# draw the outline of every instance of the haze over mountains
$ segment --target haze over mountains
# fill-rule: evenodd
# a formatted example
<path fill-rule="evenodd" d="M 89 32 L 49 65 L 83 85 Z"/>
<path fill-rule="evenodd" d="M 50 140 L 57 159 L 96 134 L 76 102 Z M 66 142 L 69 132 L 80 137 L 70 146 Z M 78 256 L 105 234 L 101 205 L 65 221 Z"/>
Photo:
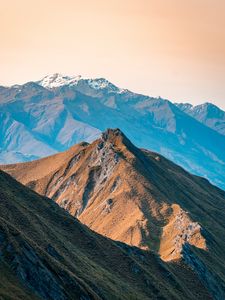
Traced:
<path fill-rule="evenodd" d="M 101 137 L 92 143 L 81 143 L 72 147 L 68 151 L 35 161 L 0 167 L 21 182 L 44 196 L 49 196 L 72 215 L 78 217 L 80 221 L 95 231 L 114 240 L 119 241 L 157 255 L 167 262 L 167 266 L 174 268 L 181 267 L 180 273 L 182 285 L 187 283 L 183 279 L 183 267 L 192 270 L 207 289 L 213 299 L 223 300 L 225 296 L 224 240 L 225 220 L 225 192 L 210 184 L 207 180 L 190 174 L 178 166 L 156 153 L 136 148 L 119 129 L 110 130 L 103 133 Z M 199 289 L 199 295 L 195 294 L 192 299 L 201 299 L 204 293 Z M 196 287 L 194 283 L 190 293 L 195 292 Z M 146 299 L 155 299 L 152 295 Z M 167 299 L 173 299 L 172 295 Z M 157 299 L 158 295 L 153 293 Z"/>
<path fill-rule="evenodd" d="M 1 163 L 9 163 L 32 160 L 66 150 L 73 145 L 82 141 L 92 142 L 107 128 L 119 127 L 136 146 L 159 152 L 165 156 L 193 173 L 207 178 L 213 183 L 225 190 L 225 137 L 223 133 L 224 119 L 222 110 L 202 116 L 202 112 L 193 114 L 182 107 L 160 98 L 155 98 L 133 93 L 125 89 L 121 89 L 104 79 L 83 79 L 79 76 L 71 77 L 54 74 L 36 82 L 31 82 L 21 85 L 0 88 L 0 129 L 1 133 L 0 144 L 1 153 L 0 158 Z"/>

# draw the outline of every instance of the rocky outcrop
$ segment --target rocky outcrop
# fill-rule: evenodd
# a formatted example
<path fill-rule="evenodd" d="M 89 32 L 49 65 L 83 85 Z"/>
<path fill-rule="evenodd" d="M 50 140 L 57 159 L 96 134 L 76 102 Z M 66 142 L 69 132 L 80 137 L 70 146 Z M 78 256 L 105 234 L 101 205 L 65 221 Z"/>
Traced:
<path fill-rule="evenodd" d="M 201 226 L 197 222 L 193 222 L 189 216 L 187 212 L 185 212 L 179 205 L 175 204 L 171 206 L 172 210 L 172 213 L 170 217 L 167 225 L 163 227 L 163 230 L 161 240 L 160 249 L 159 251 L 163 260 L 168 261 L 178 259 L 182 257 L 183 246 L 189 244 L 201 249 L 207 250 L 206 242 L 205 238 L 201 235 Z"/>

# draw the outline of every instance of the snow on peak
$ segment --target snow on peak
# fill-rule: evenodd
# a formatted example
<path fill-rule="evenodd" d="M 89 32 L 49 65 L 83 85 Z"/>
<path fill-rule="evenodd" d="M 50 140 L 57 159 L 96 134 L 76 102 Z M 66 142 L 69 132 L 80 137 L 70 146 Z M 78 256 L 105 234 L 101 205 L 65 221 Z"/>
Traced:
<path fill-rule="evenodd" d="M 111 90 L 115 90 L 115 91 L 119 90 L 118 88 L 108 81 L 106 79 L 102 78 L 98 78 L 94 79 L 88 79 L 87 81 L 89 86 L 96 90 L 101 90 L 106 88 L 110 88 Z"/>
<path fill-rule="evenodd" d="M 96 90 L 102 90 L 107 89 L 111 92 L 122 93 L 128 92 L 128 90 L 127 89 L 123 89 L 119 88 L 107 80 L 103 78 L 97 78 L 93 79 L 87 79 L 88 85 L 92 88 Z"/>
<path fill-rule="evenodd" d="M 80 81 L 86 82 L 90 88 L 97 90 L 102 90 L 107 89 L 112 92 L 121 93 L 127 92 L 127 90 L 118 88 L 107 80 L 103 78 L 93 78 L 95 79 L 89 78 L 91 79 L 82 78 L 80 75 L 76 76 L 65 76 L 61 74 L 57 73 L 54 74 L 46 76 L 41 80 L 37 82 L 37 83 L 45 88 L 50 88 L 48 89 L 69 85 L 69 86 L 73 86 L 77 85 Z"/>
<path fill-rule="evenodd" d="M 71 76 L 65 76 L 61 74 L 57 73 L 54 74 L 45 76 L 43 79 L 38 82 L 40 85 L 46 88 L 53 88 L 62 86 L 67 85 L 77 85 L 78 81 L 81 79 L 81 75 L 69 77 Z"/>

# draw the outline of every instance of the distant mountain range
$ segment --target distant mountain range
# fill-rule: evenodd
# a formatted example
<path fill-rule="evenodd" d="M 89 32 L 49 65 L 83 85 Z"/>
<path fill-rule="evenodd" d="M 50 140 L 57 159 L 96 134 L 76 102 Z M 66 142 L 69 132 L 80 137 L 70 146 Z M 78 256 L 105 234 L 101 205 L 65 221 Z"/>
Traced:
<path fill-rule="evenodd" d="M 125 89 L 121 89 L 104 79 L 84 79 L 80 76 L 72 77 L 56 74 L 46 77 L 37 82 L 29 82 L 23 85 L 16 85 L 9 87 L 0 87 L 0 163 L 7 163 L 20 162 L 36 159 L 62 151 L 66 150 L 74 144 L 84 141 L 91 142 L 100 136 L 101 132 L 108 128 L 120 128 L 136 146 L 146 148 L 160 153 L 195 174 L 205 177 L 225 190 L 225 157 L 224 112 L 211 104 L 204 104 L 201 109 L 187 105 L 174 104 L 167 100 L 137 94 Z"/>
<path fill-rule="evenodd" d="M 0 167 L 19 181 L 43 196 L 49 197 L 91 229 L 105 237 L 100 237 L 83 227 L 76 219 L 72 220 L 68 214 L 53 206 L 47 198 L 43 198 L 29 192 L 30 199 L 26 196 L 28 192 L 10 179 L 13 184 L 10 190 L 4 192 L 14 197 L 5 202 L 5 216 L 12 215 L 11 222 L 17 228 L 22 228 L 29 238 L 37 234 L 42 251 L 38 259 L 42 260 L 47 248 L 55 259 L 60 255 L 58 268 L 66 265 L 66 250 L 69 246 L 72 252 L 67 257 L 68 266 L 65 271 L 72 270 L 83 279 L 77 282 L 83 287 L 82 280 L 86 283 L 91 294 L 92 288 L 99 296 L 99 288 L 103 289 L 102 294 L 106 295 L 105 286 L 109 281 L 90 275 L 90 282 L 87 281 L 87 275 L 83 270 L 85 263 L 94 264 L 97 275 L 100 271 L 99 258 L 104 263 L 101 275 L 105 278 L 105 266 L 112 281 L 112 288 L 120 288 L 128 281 L 121 279 L 127 274 L 130 281 L 134 280 L 140 289 L 139 293 L 136 285 L 129 284 L 130 288 L 121 292 L 121 299 L 207 299 L 206 291 L 199 285 L 200 281 L 214 300 L 225 300 L 225 283 L 224 254 L 225 242 L 224 238 L 225 220 L 225 192 L 212 185 L 205 179 L 192 175 L 159 154 L 135 147 L 119 129 L 108 129 L 97 140 L 90 144 L 84 142 L 74 146 L 65 152 L 35 161 L 4 166 Z M 165 281 L 159 277 L 164 271 L 157 272 L 159 265 L 166 266 L 172 272 Z M 146 287 L 142 275 L 146 278 L 155 277 L 163 289 L 159 292 L 154 280 Z M 112 267 L 121 264 L 120 259 L 125 259 L 121 276 Z M 109 290 L 104 299 L 118 299 L 118 293 Z M 91 247 L 96 250 L 96 255 L 92 252 L 91 261 L 86 262 Z M 134 260 L 132 249 L 138 249 L 139 256 Z M 152 257 L 153 266 L 147 266 L 149 260 L 146 256 Z M 168 286 L 173 292 L 174 297 L 166 291 Z M 134 271 L 127 269 L 127 264 L 135 267 Z M 77 254 L 83 258 L 77 265 Z M 103 254 L 106 248 L 110 248 L 108 255 Z M 50 268 L 56 269 L 49 258 Z M 121 245 L 124 252 L 119 249 L 120 242 L 127 243 Z M 178 276 L 179 280 L 175 278 L 170 282 L 171 276 Z M 96 280 L 98 280 L 98 289 L 94 288 Z M 132 288 L 137 295 L 132 298 Z M 62 284 L 58 286 L 64 291 L 65 286 Z M 139 277 L 137 283 L 134 274 Z M 52 276 L 58 282 L 58 276 Z M 187 287 L 191 283 L 191 290 Z M 196 278 L 193 282 L 193 273 Z M 107 240 L 106 237 L 116 241 Z M 38 251 L 32 246 L 33 251 Z M 186 293 L 181 289 L 186 288 Z M 50 246 L 46 245 L 47 240 Z"/>
<path fill-rule="evenodd" d="M 176 104 L 180 109 L 205 125 L 213 129 L 223 135 L 225 135 L 225 112 L 213 104 L 211 103 L 206 103 L 199 105 L 195 106 L 191 106 L 193 105 L 187 103 L 185 104 L 179 103 L 181 104 Z"/>

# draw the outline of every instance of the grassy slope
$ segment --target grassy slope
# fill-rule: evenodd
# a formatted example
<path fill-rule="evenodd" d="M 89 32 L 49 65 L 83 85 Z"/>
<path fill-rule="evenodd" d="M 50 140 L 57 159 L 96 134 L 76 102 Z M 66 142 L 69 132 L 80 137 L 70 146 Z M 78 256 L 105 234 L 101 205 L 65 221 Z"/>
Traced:
<path fill-rule="evenodd" d="M 190 174 L 163 157 L 149 151 L 137 149 L 122 135 L 116 136 L 112 130 L 109 134 L 109 142 L 114 145 L 114 148 L 122 157 L 112 176 L 105 181 L 100 191 L 90 194 L 89 204 L 79 218 L 94 230 L 114 239 L 138 246 L 143 244 L 151 249 L 158 250 L 161 240 L 162 227 L 166 225 L 170 216 L 170 208 L 173 204 L 177 204 L 186 211 L 193 221 L 197 221 L 202 227 L 202 233 L 206 241 L 208 251 L 203 251 L 193 247 L 192 251 L 205 265 L 208 270 L 216 279 L 219 285 L 225 286 L 225 270 L 224 265 L 225 257 L 223 249 L 225 248 L 224 234 L 225 230 L 225 192 L 211 185 L 207 180 Z M 5 166 L 4 169 L 23 182 L 28 183 L 33 180 L 37 191 L 44 194 L 50 180 L 57 182 L 63 175 L 67 180 L 75 173 L 74 181 L 79 180 L 80 184 L 75 187 L 73 184 L 61 195 L 61 199 L 71 196 L 74 190 L 75 199 L 71 199 L 72 205 L 79 196 L 84 197 L 78 193 L 88 182 L 90 171 L 89 165 L 100 142 L 99 140 L 89 145 L 78 145 L 72 148 L 67 152 L 34 162 L 9 166 Z M 112 198 L 114 202 L 114 207 L 109 214 L 104 214 L 102 200 Z M 110 194 L 111 187 L 119 175 L 123 183 L 116 193 Z M 144 217 L 147 221 L 144 229 L 147 234 L 141 236 L 142 240 L 140 240 L 139 220 Z M 69 170 L 68 166 L 71 159 L 82 151 L 81 159 Z M 139 231 L 133 240 L 126 239 L 130 236 L 135 236 L 129 228 Z"/>
<path fill-rule="evenodd" d="M 120 243 L 116 243 L 91 231 L 50 200 L 40 196 L 21 185 L 4 173 L 0 171 L 0 232 L 4 237 L 0 245 L 1 260 L 0 269 L 1 273 L 0 298 L 7 299 L 31 299 L 27 288 L 21 288 L 25 283 L 39 298 L 40 294 L 36 287 L 42 278 L 38 278 L 39 274 L 26 273 L 24 278 L 19 277 L 18 265 L 23 269 L 26 256 L 32 261 L 32 255 L 36 255 L 36 260 L 40 260 L 42 265 L 48 269 L 65 295 L 65 299 L 80 299 L 80 295 L 88 295 L 90 299 L 211 299 L 191 270 L 178 264 L 165 265 L 154 255 Z M 48 299 L 56 299 L 50 295 Z M 35 262 L 32 269 L 39 263 Z M 52 251 L 46 250 L 51 246 Z M 24 249 L 29 249 L 27 254 Z"/>

